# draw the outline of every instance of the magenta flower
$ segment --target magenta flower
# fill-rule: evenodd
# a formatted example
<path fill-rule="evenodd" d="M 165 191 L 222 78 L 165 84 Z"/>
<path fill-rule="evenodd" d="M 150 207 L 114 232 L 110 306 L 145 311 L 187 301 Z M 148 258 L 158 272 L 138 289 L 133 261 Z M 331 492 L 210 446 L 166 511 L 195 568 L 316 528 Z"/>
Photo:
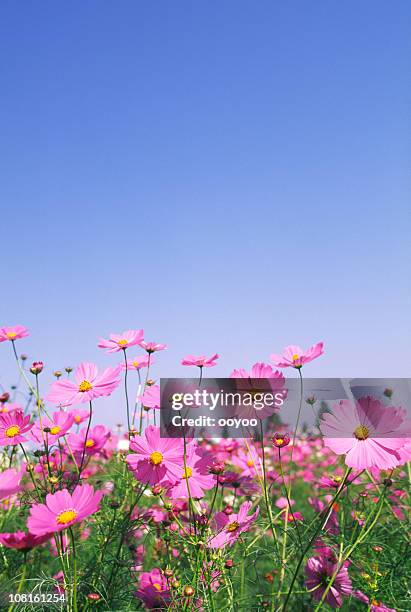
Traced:
<path fill-rule="evenodd" d="M 125 331 L 120 334 L 110 334 L 108 339 L 99 339 L 98 347 L 107 349 L 107 353 L 112 353 L 127 349 L 128 347 L 138 345 L 143 340 L 144 334 L 143 328 L 138 330 L 129 330 Z"/>
<path fill-rule="evenodd" d="M 285 368 L 286 367 L 292 367 L 299 369 L 305 364 L 313 360 L 323 354 L 323 342 L 320 342 L 304 351 L 302 348 L 296 345 L 290 345 L 284 348 L 282 355 L 273 354 L 269 357 L 277 367 Z"/>
<path fill-rule="evenodd" d="M 146 607 L 151 610 L 156 609 L 164 609 L 166 608 L 171 596 L 167 581 L 160 569 L 155 568 L 148 572 L 141 573 L 139 581 L 139 588 L 134 595 L 142 600 Z"/>
<path fill-rule="evenodd" d="M 252 515 L 247 515 L 252 506 L 251 502 L 246 501 L 240 505 L 238 514 L 233 513 L 228 516 L 225 512 L 219 512 L 215 514 L 213 521 L 217 533 L 208 540 L 208 547 L 213 548 L 222 548 L 227 545 L 233 545 L 237 540 L 241 533 L 248 531 L 260 512 L 258 507 Z"/>
<path fill-rule="evenodd" d="M 30 415 L 24 416 L 24 412 L 17 410 L 12 412 L 0 414 L 0 446 L 15 445 L 27 441 L 27 438 L 23 434 L 27 433 L 34 426 L 30 421 Z"/>
<path fill-rule="evenodd" d="M 120 383 L 119 375 L 120 371 L 120 367 L 112 368 L 106 368 L 100 375 L 96 365 L 92 363 L 81 363 L 76 370 L 74 374 L 74 381 L 70 379 L 60 379 L 53 383 L 47 398 L 48 401 L 63 406 L 69 406 L 74 404 L 88 402 L 103 396 L 109 396 Z"/>
<path fill-rule="evenodd" d="M 375 467 L 381 469 L 388 469 L 396 467 L 400 462 L 398 451 L 404 444 L 404 438 L 395 437 L 404 420 L 404 410 L 400 408 L 386 407 L 379 400 L 369 397 L 365 397 L 353 404 L 347 400 L 343 400 L 333 406 L 332 413 L 326 413 L 322 415 L 320 427 L 321 431 L 324 436 L 324 444 L 338 455 L 346 454 L 345 462 L 347 466 L 361 470 Z"/>
<path fill-rule="evenodd" d="M 271 365 L 262 362 L 258 362 L 253 365 L 250 374 L 243 368 L 233 370 L 230 375 L 230 378 L 235 378 L 258 379 L 275 378 L 280 380 L 283 384 L 285 380 L 283 374 L 277 370 L 274 370 Z"/>
<path fill-rule="evenodd" d="M 30 510 L 30 515 L 27 521 L 27 526 L 30 532 L 35 535 L 41 535 L 53 533 L 61 531 L 79 522 L 98 511 L 100 502 L 104 492 L 100 490 L 95 492 L 92 486 L 88 484 L 76 486 L 72 495 L 66 488 L 55 493 L 46 495 L 46 504 L 33 504 Z"/>
<path fill-rule="evenodd" d="M 149 354 L 159 351 L 167 349 L 167 345 L 159 343 L 142 341 L 139 344 L 141 348 L 145 349 Z"/>
<path fill-rule="evenodd" d="M 216 366 L 216 362 L 219 357 L 219 354 L 215 354 L 210 357 L 202 356 L 187 355 L 181 362 L 182 365 L 187 366 L 196 366 L 201 368 L 206 367 L 206 368 Z"/>
<path fill-rule="evenodd" d="M 15 326 L 8 326 L 0 328 L 0 342 L 7 341 L 13 341 L 29 336 L 27 328 L 21 325 L 17 325 Z"/>
<path fill-rule="evenodd" d="M 307 589 L 312 590 L 311 595 L 316 601 L 320 601 L 331 577 L 333 576 L 337 566 L 335 563 L 323 557 L 312 557 L 308 559 L 305 569 L 306 578 L 305 583 Z M 342 596 L 349 596 L 352 592 L 352 584 L 348 572 L 347 565 L 343 565 L 339 570 L 331 587 L 324 600 L 333 608 L 341 607 L 343 601 Z"/>
<path fill-rule="evenodd" d="M 111 435 L 110 431 L 105 425 L 97 425 L 89 430 L 86 441 L 87 428 L 83 428 L 79 433 L 71 433 L 68 439 L 68 443 L 73 451 L 73 452 L 82 454 L 84 450 L 86 455 L 92 455 L 102 450 Z"/>
<path fill-rule="evenodd" d="M 73 415 L 73 419 L 74 423 L 78 425 L 85 421 L 89 418 L 89 410 L 73 409 L 66 414 L 70 414 Z"/>
<path fill-rule="evenodd" d="M 46 442 L 48 446 L 54 444 L 58 439 L 66 434 L 74 423 L 74 417 L 72 414 L 61 411 L 52 413 L 51 418 L 46 417 L 42 417 L 41 426 L 39 420 L 35 423 L 30 433 L 33 440 L 38 443 Z"/>
<path fill-rule="evenodd" d="M 148 355 L 141 355 L 143 356 L 138 356 L 133 359 L 127 360 L 127 369 L 129 370 L 133 370 L 137 371 L 144 368 L 148 366 L 149 363 L 153 364 L 154 363 L 154 359 L 149 359 Z M 126 369 L 126 366 L 123 362 L 120 367 L 124 370 Z"/>
<path fill-rule="evenodd" d="M 37 546 L 42 544 L 50 538 L 52 534 L 45 534 L 40 536 L 25 532 L 21 531 L 19 531 L 12 533 L 0 533 L 0 543 L 6 547 L 21 550 L 29 550 Z"/>
<path fill-rule="evenodd" d="M 175 481 L 180 478 L 183 464 L 183 445 L 182 440 L 178 439 L 164 438 L 160 438 L 160 428 L 150 425 L 144 430 L 144 436 L 136 438 L 131 442 L 130 447 L 131 453 L 125 458 L 136 479 L 141 482 L 149 484 L 153 486 L 167 480 Z"/>
<path fill-rule="evenodd" d="M 22 471 L 18 472 L 16 469 L 10 468 L 0 473 L 0 501 L 7 498 L 21 490 L 21 486 L 20 483 L 24 472 Z"/>
<path fill-rule="evenodd" d="M 181 461 L 179 478 L 172 482 L 170 479 L 170 487 L 168 490 L 168 494 L 171 499 L 185 498 L 186 500 L 190 494 L 192 498 L 197 499 L 204 497 L 205 491 L 213 488 L 216 482 L 216 476 L 209 472 L 212 465 L 212 456 L 205 452 L 195 443 L 187 444 L 186 455 L 186 466 L 184 470 L 184 459 Z"/>

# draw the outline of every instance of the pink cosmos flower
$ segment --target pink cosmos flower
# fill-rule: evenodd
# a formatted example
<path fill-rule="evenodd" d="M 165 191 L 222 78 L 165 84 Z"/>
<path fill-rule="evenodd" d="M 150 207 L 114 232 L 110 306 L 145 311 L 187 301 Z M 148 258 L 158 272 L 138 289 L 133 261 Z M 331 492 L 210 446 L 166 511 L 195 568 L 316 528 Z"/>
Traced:
<path fill-rule="evenodd" d="M 142 341 L 140 342 L 139 343 L 140 347 L 144 349 L 150 354 L 159 351 L 167 349 L 167 345 L 159 343 Z"/>
<path fill-rule="evenodd" d="M 76 370 L 74 374 L 74 380 L 68 379 L 60 379 L 53 383 L 47 398 L 48 401 L 63 406 L 68 406 L 79 403 L 89 402 L 99 397 L 105 396 L 109 396 L 120 383 L 119 375 L 120 371 L 120 367 L 112 368 L 106 368 L 100 375 L 96 365 L 91 363 L 81 363 Z"/>
<path fill-rule="evenodd" d="M 128 347 L 138 345 L 143 340 L 144 334 L 143 328 L 138 330 L 129 330 L 125 331 L 120 334 L 110 334 L 108 339 L 99 339 L 98 347 L 107 349 L 107 353 L 112 353 L 127 349 Z"/>
<path fill-rule="evenodd" d="M 284 348 L 282 355 L 273 354 L 269 357 L 277 367 L 285 368 L 286 367 L 293 367 L 297 369 L 301 368 L 305 364 L 313 360 L 323 354 L 323 342 L 319 342 L 308 349 L 304 351 L 302 348 L 296 345 L 290 345 Z"/>
<path fill-rule="evenodd" d="M 12 468 L 0 472 L 0 501 L 7 498 L 21 490 L 21 486 L 20 484 L 24 471 L 19 472 Z"/>
<path fill-rule="evenodd" d="M 0 414 L 0 446 L 15 445 L 27 441 L 26 437 L 22 435 L 30 431 L 33 425 L 30 421 L 30 415 L 24 416 L 22 411 L 17 410 L 12 412 Z"/>
<path fill-rule="evenodd" d="M 15 326 L 8 326 L 0 328 L 0 342 L 7 341 L 13 341 L 29 336 L 27 328 L 21 325 L 17 325 Z"/>
<path fill-rule="evenodd" d="M 130 450 L 134 451 L 125 458 L 136 479 L 141 482 L 149 484 L 153 486 L 162 482 L 167 479 L 174 481 L 181 477 L 181 465 L 183 465 L 183 444 L 182 439 L 160 438 L 160 428 L 150 425 L 144 430 L 144 436 L 134 438 L 130 445 Z"/>
<path fill-rule="evenodd" d="M 21 550 L 29 550 L 37 546 L 42 544 L 50 538 L 50 534 L 46 534 L 40 536 L 25 532 L 21 531 L 18 531 L 13 533 L 0 533 L 0 543 L 8 548 L 11 548 Z"/>
<path fill-rule="evenodd" d="M 66 414 L 71 414 L 73 417 L 73 422 L 78 425 L 82 423 L 87 420 L 88 420 L 89 416 L 89 410 L 73 409 Z"/>
<path fill-rule="evenodd" d="M 246 476 L 255 477 L 258 473 L 261 477 L 262 473 L 262 463 L 257 451 L 254 446 L 247 447 L 238 449 L 237 453 L 232 456 L 231 461 L 232 464 L 241 469 L 242 476 L 248 477 Z"/>
<path fill-rule="evenodd" d="M 284 383 L 285 379 L 282 373 L 277 370 L 274 370 L 271 365 L 262 362 L 258 362 L 253 365 L 250 374 L 243 368 L 239 369 L 235 369 L 230 373 L 230 378 L 245 378 L 249 379 L 272 378 L 280 379 Z"/>
<path fill-rule="evenodd" d="M 209 471 L 212 464 L 212 456 L 205 452 L 195 443 L 187 444 L 186 455 L 186 469 L 184 469 L 184 458 L 180 465 L 180 471 L 179 478 L 173 482 L 170 480 L 171 487 L 168 490 L 168 494 L 171 499 L 185 498 L 189 498 L 189 493 L 188 488 L 189 486 L 191 498 L 200 499 L 204 497 L 205 491 L 213 488 L 216 482 L 216 477 Z"/>
<path fill-rule="evenodd" d="M 205 356 L 201 356 L 187 355 L 181 362 L 182 365 L 187 366 L 196 366 L 201 368 L 206 367 L 206 368 L 216 366 L 216 362 L 219 357 L 217 353 L 208 358 Z"/>
<path fill-rule="evenodd" d="M 72 495 L 67 489 L 60 490 L 55 493 L 46 495 L 46 504 L 33 504 L 30 510 L 30 515 L 27 521 L 27 526 L 30 532 L 35 535 L 41 535 L 53 533 L 61 531 L 79 522 L 98 511 L 100 502 L 103 495 L 103 491 L 94 491 L 93 487 L 89 484 L 77 485 Z"/>
<path fill-rule="evenodd" d="M 87 427 L 83 428 L 79 433 L 71 433 L 68 439 L 68 442 L 74 453 L 82 454 L 85 449 L 85 455 L 92 455 L 102 450 L 109 438 L 111 434 L 110 430 L 105 425 L 97 425 L 89 430 L 86 441 Z"/>
<path fill-rule="evenodd" d="M 50 446 L 58 441 L 58 439 L 66 434 L 74 423 L 74 417 L 72 414 L 61 411 L 52 413 L 51 418 L 46 417 L 42 417 L 41 428 L 39 420 L 35 423 L 30 433 L 31 436 L 34 441 L 41 444 L 45 441 L 49 447 Z"/>
<path fill-rule="evenodd" d="M 146 387 L 146 388 L 140 399 L 144 407 L 156 409 L 160 408 L 160 387 L 157 385 Z"/>
<path fill-rule="evenodd" d="M 323 595 L 329 580 L 333 575 L 337 567 L 335 563 L 323 557 L 312 557 L 308 559 L 305 569 L 306 578 L 305 583 L 308 590 L 312 590 L 311 595 L 316 601 L 320 601 Z M 348 572 L 347 565 L 343 565 L 338 572 L 333 583 L 324 600 L 333 608 L 341 607 L 343 601 L 342 596 L 349 596 L 352 592 L 352 584 Z"/>
<path fill-rule="evenodd" d="M 242 503 L 237 514 L 233 513 L 228 516 L 225 512 L 220 512 L 216 513 L 213 520 L 217 533 L 208 540 L 208 547 L 213 548 L 222 548 L 227 545 L 233 545 L 237 540 L 241 533 L 248 531 L 253 522 L 255 521 L 259 514 L 259 510 L 258 506 L 254 513 L 248 516 L 248 513 L 252 506 L 251 502 L 245 501 L 247 502 Z"/>
<path fill-rule="evenodd" d="M 404 445 L 404 438 L 395 436 L 404 420 L 404 410 L 400 408 L 386 407 L 379 400 L 369 397 L 359 399 L 354 405 L 349 400 L 343 400 L 333 406 L 332 413 L 322 414 L 320 429 L 324 436 L 324 444 L 337 454 L 346 454 L 345 463 L 350 467 L 361 470 L 375 467 L 381 469 L 390 469 L 399 465 L 400 457 L 397 451 Z"/>
<path fill-rule="evenodd" d="M 143 356 L 138 356 L 133 359 L 127 360 L 127 369 L 129 370 L 133 370 L 137 371 L 144 368 L 148 366 L 149 363 L 152 364 L 154 363 L 154 359 L 149 359 L 148 355 L 141 355 Z M 126 369 L 126 366 L 123 362 L 120 367 L 124 370 Z"/>
<path fill-rule="evenodd" d="M 147 608 L 151 610 L 156 609 L 163 609 L 167 608 L 171 597 L 167 581 L 160 569 L 155 568 L 148 572 L 144 572 L 140 575 L 139 588 L 134 595 L 142 600 Z"/>

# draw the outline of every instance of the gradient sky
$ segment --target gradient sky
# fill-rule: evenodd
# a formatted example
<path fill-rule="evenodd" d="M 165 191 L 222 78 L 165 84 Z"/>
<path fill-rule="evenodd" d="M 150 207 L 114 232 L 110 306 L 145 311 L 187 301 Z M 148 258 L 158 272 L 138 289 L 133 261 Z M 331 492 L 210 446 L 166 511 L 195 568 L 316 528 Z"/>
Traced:
<path fill-rule="evenodd" d="M 21 350 L 46 362 L 45 385 L 54 369 L 88 360 L 104 365 L 117 361 L 96 348 L 97 338 L 112 331 L 144 327 L 147 339 L 169 343 L 169 350 L 159 355 L 155 374 L 188 375 L 178 361 L 187 353 L 221 353 L 220 365 L 212 373 L 224 376 L 234 367 L 246 367 L 293 342 L 306 346 L 323 339 L 327 354 L 306 372 L 318 376 L 409 376 L 410 248 L 410 131 L 411 6 L 409 2 L 349 1 L 343 3 L 250 1 L 172 2 L 17 2 L 3 1 L 0 10 L 0 94 L 1 324 L 25 324 L 32 335 L 18 345 Z M 9 346 L 0 345 L 0 381 L 5 387 L 16 380 Z M 123 420 L 121 392 L 102 406 L 100 415 L 111 423 Z"/>

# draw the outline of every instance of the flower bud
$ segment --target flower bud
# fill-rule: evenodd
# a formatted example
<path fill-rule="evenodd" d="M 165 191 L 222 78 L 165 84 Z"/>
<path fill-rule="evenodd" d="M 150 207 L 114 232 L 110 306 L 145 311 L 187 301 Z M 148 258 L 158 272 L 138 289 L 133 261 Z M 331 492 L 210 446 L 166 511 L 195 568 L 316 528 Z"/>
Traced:
<path fill-rule="evenodd" d="M 156 485 L 152 487 L 152 491 L 153 495 L 158 496 L 162 494 L 163 492 L 163 487 L 160 485 Z"/>
<path fill-rule="evenodd" d="M 272 444 L 277 448 L 282 448 L 286 446 L 290 443 L 290 437 L 287 433 L 283 434 L 278 433 L 276 432 L 273 437 L 272 440 Z"/>
<path fill-rule="evenodd" d="M 58 379 L 62 376 L 62 372 L 60 371 L 54 371 L 53 375 Z"/>
<path fill-rule="evenodd" d="M 227 559 L 225 562 L 225 567 L 229 569 L 233 567 L 234 565 L 234 563 L 232 559 Z"/>
<path fill-rule="evenodd" d="M 5 403 L 9 400 L 10 396 L 9 393 L 5 392 L 0 395 L 0 403 Z"/>
<path fill-rule="evenodd" d="M 233 508 L 230 506 L 226 506 L 224 510 L 223 511 L 227 516 L 231 515 L 233 512 Z"/>
<path fill-rule="evenodd" d="M 163 572 L 165 577 L 169 578 L 173 576 L 174 573 L 172 569 L 168 568 L 166 568 Z"/>
<path fill-rule="evenodd" d="M 209 468 L 209 472 L 212 474 L 216 475 L 220 475 L 224 473 L 225 467 L 225 463 L 221 461 L 216 461 L 215 459 Z"/>
<path fill-rule="evenodd" d="M 98 593 L 90 593 L 87 595 L 87 599 L 91 601 L 98 601 L 102 598 L 101 597 Z"/>
<path fill-rule="evenodd" d="M 177 589 L 179 588 L 181 583 L 176 579 L 174 579 L 171 583 L 172 588 Z"/>
<path fill-rule="evenodd" d="M 155 381 L 153 379 L 149 379 L 146 381 L 146 385 L 148 386 L 152 386 L 155 385 Z"/>
<path fill-rule="evenodd" d="M 194 591 L 195 592 L 193 587 L 189 585 L 188 585 L 186 586 L 185 586 L 183 591 L 183 595 L 187 597 L 191 597 L 194 595 Z"/>
<path fill-rule="evenodd" d="M 73 368 L 69 366 L 68 365 L 65 369 L 66 373 L 69 374 L 73 371 Z"/>
<path fill-rule="evenodd" d="M 41 373 L 43 369 L 44 365 L 45 364 L 41 361 L 37 361 L 33 362 L 31 367 L 30 368 L 30 372 L 35 375 L 37 375 Z"/>

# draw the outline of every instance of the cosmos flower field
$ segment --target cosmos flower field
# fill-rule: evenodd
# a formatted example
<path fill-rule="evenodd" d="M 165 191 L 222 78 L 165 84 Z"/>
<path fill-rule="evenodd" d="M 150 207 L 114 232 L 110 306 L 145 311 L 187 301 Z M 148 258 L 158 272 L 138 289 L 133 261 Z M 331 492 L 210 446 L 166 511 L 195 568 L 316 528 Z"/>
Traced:
<path fill-rule="evenodd" d="M 301 399 L 296 423 L 287 423 L 280 414 L 254 438 L 221 439 L 163 438 L 159 427 L 161 356 L 167 345 L 145 340 L 143 330 L 130 330 L 96 341 L 96 361 L 100 350 L 110 353 L 113 363 L 105 370 L 86 362 L 54 372 L 55 382 L 45 388 L 41 376 L 49 364 L 29 359 L 24 353 L 24 340 L 30 332 L 21 325 L 0 328 L 1 361 L 14 360 L 20 385 L 0 390 L 0 610 L 66 610 L 71 612 L 98 610 L 248 611 L 359 610 L 370 611 L 410 610 L 410 512 L 411 443 L 407 413 L 387 388 L 384 401 L 372 396 L 338 402 L 320 417 L 317 435 L 300 427 L 305 412 L 316 402 Z M 312 360 L 328 358 L 321 342 L 305 350 L 293 344 L 244 370 L 238 363 L 227 376 L 244 380 L 275 379 L 277 387 L 285 386 L 284 372 L 294 371 L 303 387 Z M 101 398 L 110 396 L 118 387 L 122 398 L 116 408 L 125 427 L 112 432 L 99 419 L 98 406 Z M 210 356 L 186 355 L 180 362 L 202 384 L 203 373 L 218 363 L 218 353 Z"/>

